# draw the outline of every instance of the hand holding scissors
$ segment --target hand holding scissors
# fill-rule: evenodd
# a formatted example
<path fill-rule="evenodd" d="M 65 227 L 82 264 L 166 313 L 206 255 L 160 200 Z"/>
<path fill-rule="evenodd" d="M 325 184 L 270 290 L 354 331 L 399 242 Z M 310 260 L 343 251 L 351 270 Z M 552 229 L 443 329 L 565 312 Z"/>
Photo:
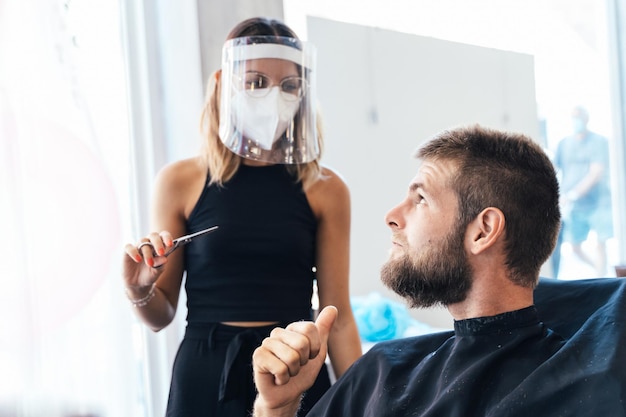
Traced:
<path fill-rule="evenodd" d="M 125 247 L 126 256 L 123 265 L 123 276 L 127 290 L 134 291 L 132 299 L 137 299 L 138 294 L 145 295 L 145 288 L 153 288 L 156 281 L 163 271 L 161 268 L 167 261 L 165 258 L 178 248 L 188 244 L 195 239 L 216 230 L 219 226 L 214 226 L 204 230 L 174 239 L 169 247 L 164 246 L 164 242 L 171 239 L 168 232 L 154 233 L 150 235 L 150 240 L 143 238 L 141 243 L 137 245 L 128 243 Z M 140 267 L 143 262 L 149 268 Z M 159 243 L 158 252 L 155 247 Z M 155 260 L 159 263 L 155 265 Z"/>
<path fill-rule="evenodd" d="M 195 239 L 216 230 L 219 226 L 214 226 L 203 230 L 174 239 L 169 247 L 163 247 L 166 240 L 166 236 L 169 237 L 169 233 L 165 232 L 161 232 L 161 234 L 151 234 L 150 240 L 147 238 L 142 239 L 143 241 L 136 246 L 130 244 L 126 245 L 126 254 L 136 263 L 144 262 L 150 267 L 159 269 L 165 262 L 163 261 L 158 265 L 154 264 L 155 258 L 166 257 L 179 248 L 189 243 Z M 160 242 L 153 240 L 160 235 Z M 149 246 L 150 252 L 145 248 Z M 160 244 L 157 251 L 157 244 Z"/>
<path fill-rule="evenodd" d="M 162 272 L 160 269 L 167 261 L 162 259 L 160 264 L 155 265 L 155 258 L 166 258 L 170 254 L 177 249 L 189 243 L 193 240 L 217 229 L 218 225 L 194 233 L 186 235 L 173 240 L 168 249 L 162 246 L 165 240 L 170 240 L 169 232 L 162 232 L 160 235 L 150 234 L 152 241 L 146 239 L 137 246 L 130 244 L 126 245 L 126 254 L 123 271 L 127 295 L 135 307 L 142 307 L 146 305 L 155 297 L 156 291 L 155 287 L 157 279 Z M 139 268 L 138 264 L 144 262 L 150 268 Z M 143 247 L 150 246 L 150 252 Z M 158 251 L 157 251 L 154 244 L 158 244 Z M 160 242 L 158 241 L 156 236 L 160 236 Z"/>
<path fill-rule="evenodd" d="M 216 230 L 219 226 L 212 226 L 212 227 L 190 234 L 183 236 L 173 240 L 172 245 L 162 256 L 166 257 L 178 248 L 183 246 L 189 243 L 196 238 L 210 232 Z M 137 246 L 137 250 L 142 254 L 142 247 L 146 246 L 150 246 L 152 250 L 153 256 L 158 256 L 152 243 L 148 241 L 149 242 L 143 242 Z"/>

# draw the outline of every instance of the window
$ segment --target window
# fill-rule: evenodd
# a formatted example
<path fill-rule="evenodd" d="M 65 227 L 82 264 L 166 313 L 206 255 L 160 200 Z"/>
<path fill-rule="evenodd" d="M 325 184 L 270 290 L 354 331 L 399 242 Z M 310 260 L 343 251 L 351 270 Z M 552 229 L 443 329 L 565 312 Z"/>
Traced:
<path fill-rule="evenodd" d="M 3 318 L 0 336 L 0 415 L 23 416 L 146 416 L 145 385 L 143 377 L 144 335 L 133 321 L 130 307 L 124 298 L 119 273 L 123 242 L 127 239 L 131 209 L 129 177 L 129 141 L 124 67 L 120 31 L 120 10 L 117 2 L 102 1 L 30 2 L 11 0 L 0 3 L 0 202 L 2 228 L 0 274 L 3 290 L 0 296 L 0 314 Z"/>

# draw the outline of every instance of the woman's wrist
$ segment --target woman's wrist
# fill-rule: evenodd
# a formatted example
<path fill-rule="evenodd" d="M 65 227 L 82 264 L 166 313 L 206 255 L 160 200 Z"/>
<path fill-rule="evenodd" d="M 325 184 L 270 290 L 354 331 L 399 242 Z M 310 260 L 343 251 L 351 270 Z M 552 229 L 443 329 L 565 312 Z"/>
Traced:
<path fill-rule="evenodd" d="M 148 286 L 127 286 L 125 291 L 127 297 L 131 303 L 135 307 L 143 307 L 149 303 L 156 294 L 156 284 L 154 283 Z"/>

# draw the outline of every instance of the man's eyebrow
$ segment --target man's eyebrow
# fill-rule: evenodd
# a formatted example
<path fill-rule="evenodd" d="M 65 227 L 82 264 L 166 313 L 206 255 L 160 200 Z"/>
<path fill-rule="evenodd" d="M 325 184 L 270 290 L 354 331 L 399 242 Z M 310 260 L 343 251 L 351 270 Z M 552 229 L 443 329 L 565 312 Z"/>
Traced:
<path fill-rule="evenodd" d="M 410 192 L 414 192 L 418 189 L 423 189 L 423 183 L 419 182 L 415 182 L 410 184 L 409 189 Z"/>

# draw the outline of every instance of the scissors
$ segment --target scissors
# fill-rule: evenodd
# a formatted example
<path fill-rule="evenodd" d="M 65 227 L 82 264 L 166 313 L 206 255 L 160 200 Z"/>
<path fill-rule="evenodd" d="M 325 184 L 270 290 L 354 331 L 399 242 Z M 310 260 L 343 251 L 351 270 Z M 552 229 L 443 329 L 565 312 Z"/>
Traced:
<path fill-rule="evenodd" d="M 190 234 L 183 236 L 173 240 L 173 245 L 162 255 L 166 257 L 180 247 L 184 246 L 191 242 L 195 238 L 211 232 L 217 229 L 219 226 L 213 226 L 206 229 Z M 149 242 L 143 242 L 136 248 L 140 251 L 143 246 L 149 246 L 153 249 L 153 254 L 156 256 L 153 245 Z"/>

